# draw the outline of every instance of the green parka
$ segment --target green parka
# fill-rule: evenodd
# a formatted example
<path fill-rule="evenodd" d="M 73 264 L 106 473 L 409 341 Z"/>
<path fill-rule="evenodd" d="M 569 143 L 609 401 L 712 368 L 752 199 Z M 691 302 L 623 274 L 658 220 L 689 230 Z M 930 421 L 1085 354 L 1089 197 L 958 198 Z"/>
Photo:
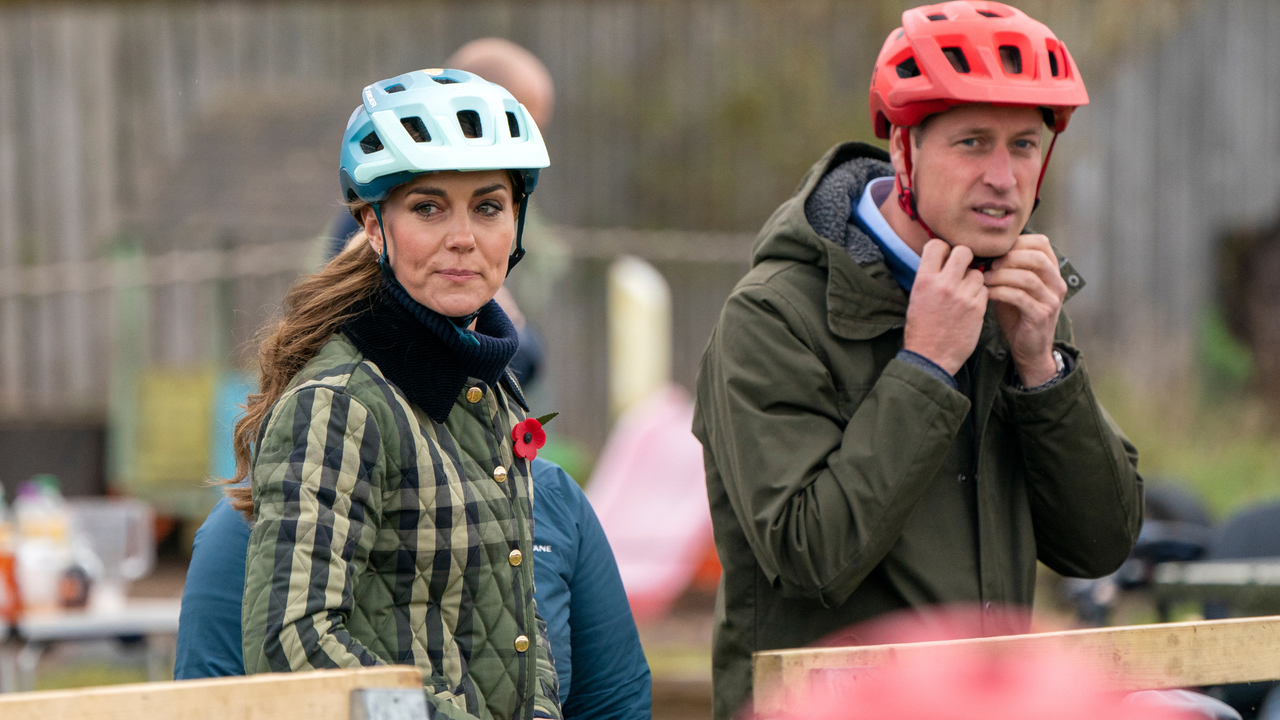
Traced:
<path fill-rule="evenodd" d="M 979 604 L 990 611 L 987 631 L 1021 631 L 1019 623 L 996 608 L 1032 604 L 1037 558 L 1064 575 L 1094 577 L 1116 570 L 1136 542 L 1143 510 L 1136 451 L 1097 404 L 1064 311 L 1058 327 L 1057 347 L 1072 357 L 1070 373 L 1057 384 L 1034 393 L 1014 389 L 1010 353 L 990 307 L 976 351 L 960 374 L 962 393 L 928 372 L 899 358 L 908 299 L 881 259 L 859 264 L 848 249 L 817 234 L 806 215 L 806 202 L 825 174 L 849 161 L 889 161 L 884 151 L 858 142 L 833 147 L 807 174 L 797 192 L 766 222 L 753 247 L 753 266 L 728 299 L 706 349 L 698 378 L 694 434 L 702 441 L 717 550 L 724 569 L 717 602 L 713 662 L 716 718 L 727 718 L 751 696 L 751 654 L 757 650 L 798 647 L 888 611 L 945 603 Z M 1070 297 L 1084 284 L 1068 262 L 1060 261 Z M 871 176 L 891 174 L 882 164 Z M 880 253 L 861 246 L 862 257 Z"/>

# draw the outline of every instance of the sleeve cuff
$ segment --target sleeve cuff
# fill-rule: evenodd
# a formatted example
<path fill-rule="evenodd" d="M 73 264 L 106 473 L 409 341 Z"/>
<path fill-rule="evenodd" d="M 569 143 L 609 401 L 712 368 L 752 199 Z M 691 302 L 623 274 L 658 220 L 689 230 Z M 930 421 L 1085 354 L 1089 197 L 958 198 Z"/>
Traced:
<path fill-rule="evenodd" d="M 954 377 L 938 365 L 924 356 L 909 350 L 903 349 L 897 353 L 896 358 L 921 369 L 944 382 L 954 390 L 958 390 L 958 385 Z"/>
<path fill-rule="evenodd" d="M 1024 386 L 1015 369 L 1006 379 L 1006 383 L 1010 385 L 1019 392 L 1031 394 L 1042 392 L 1060 383 L 1071 375 L 1076 365 L 1076 358 L 1071 349 L 1061 344 L 1055 343 L 1054 350 L 1062 358 L 1063 366 L 1059 373 L 1049 380 L 1039 385 L 1031 387 Z"/>

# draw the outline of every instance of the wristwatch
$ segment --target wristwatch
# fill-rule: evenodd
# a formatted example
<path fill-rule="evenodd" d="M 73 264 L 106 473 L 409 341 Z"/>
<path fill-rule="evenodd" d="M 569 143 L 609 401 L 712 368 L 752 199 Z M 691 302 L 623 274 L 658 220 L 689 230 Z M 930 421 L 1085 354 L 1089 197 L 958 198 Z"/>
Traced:
<path fill-rule="evenodd" d="M 1026 392 L 1033 392 L 1042 390 L 1048 388 L 1062 380 L 1065 376 L 1067 371 L 1065 360 L 1062 354 L 1058 349 L 1053 349 L 1052 354 L 1057 372 L 1051 379 L 1037 386 L 1028 388 L 1024 385 L 1020 376 L 1014 375 L 1017 379 L 1016 388 Z"/>

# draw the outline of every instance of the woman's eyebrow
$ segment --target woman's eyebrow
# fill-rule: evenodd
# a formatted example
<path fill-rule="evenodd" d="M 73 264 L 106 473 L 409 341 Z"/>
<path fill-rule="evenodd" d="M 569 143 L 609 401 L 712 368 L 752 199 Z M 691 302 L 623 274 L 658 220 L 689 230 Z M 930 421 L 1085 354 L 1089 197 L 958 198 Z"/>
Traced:
<path fill-rule="evenodd" d="M 474 191 L 472 197 L 477 197 L 507 188 L 503 183 L 496 183 L 491 185 L 480 188 Z"/>
<path fill-rule="evenodd" d="M 443 198 L 447 198 L 447 193 L 441 188 L 427 186 L 429 187 L 416 187 L 408 190 L 407 195 L 413 195 L 417 194 L 433 196 L 437 196 Z"/>

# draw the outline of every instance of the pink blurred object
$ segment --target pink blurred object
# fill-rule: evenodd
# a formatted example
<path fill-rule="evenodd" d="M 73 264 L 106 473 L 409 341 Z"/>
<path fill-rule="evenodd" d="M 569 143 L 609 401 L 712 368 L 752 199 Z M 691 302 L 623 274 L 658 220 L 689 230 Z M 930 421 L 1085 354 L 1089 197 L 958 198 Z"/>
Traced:
<path fill-rule="evenodd" d="M 693 401 L 681 387 L 669 384 L 619 418 L 597 462 L 586 492 L 612 547 L 635 619 L 641 621 L 662 616 L 693 580 L 713 544 L 701 445 L 691 432 Z"/>
<path fill-rule="evenodd" d="M 990 635 L 984 611 L 972 607 L 936 608 L 887 616 L 847 630 L 842 637 L 864 644 L 928 643 L 927 651 L 892 653 L 882 665 L 810 671 L 807 689 L 792 689 L 793 704 L 780 714 L 779 720 L 1131 720 L 1201 720 L 1239 715 L 1213 698 L 1177 690 L 1126 694 L 1116 691 L 1099 659 L 1066 647 L 1038 646 L 978 647 L 944 641 Z M 749 705 L 735 716 L 741 720 L 753 717 Z M 1014 607 L 1004 612 L 1010 616 L 1027 613 Z"/>

